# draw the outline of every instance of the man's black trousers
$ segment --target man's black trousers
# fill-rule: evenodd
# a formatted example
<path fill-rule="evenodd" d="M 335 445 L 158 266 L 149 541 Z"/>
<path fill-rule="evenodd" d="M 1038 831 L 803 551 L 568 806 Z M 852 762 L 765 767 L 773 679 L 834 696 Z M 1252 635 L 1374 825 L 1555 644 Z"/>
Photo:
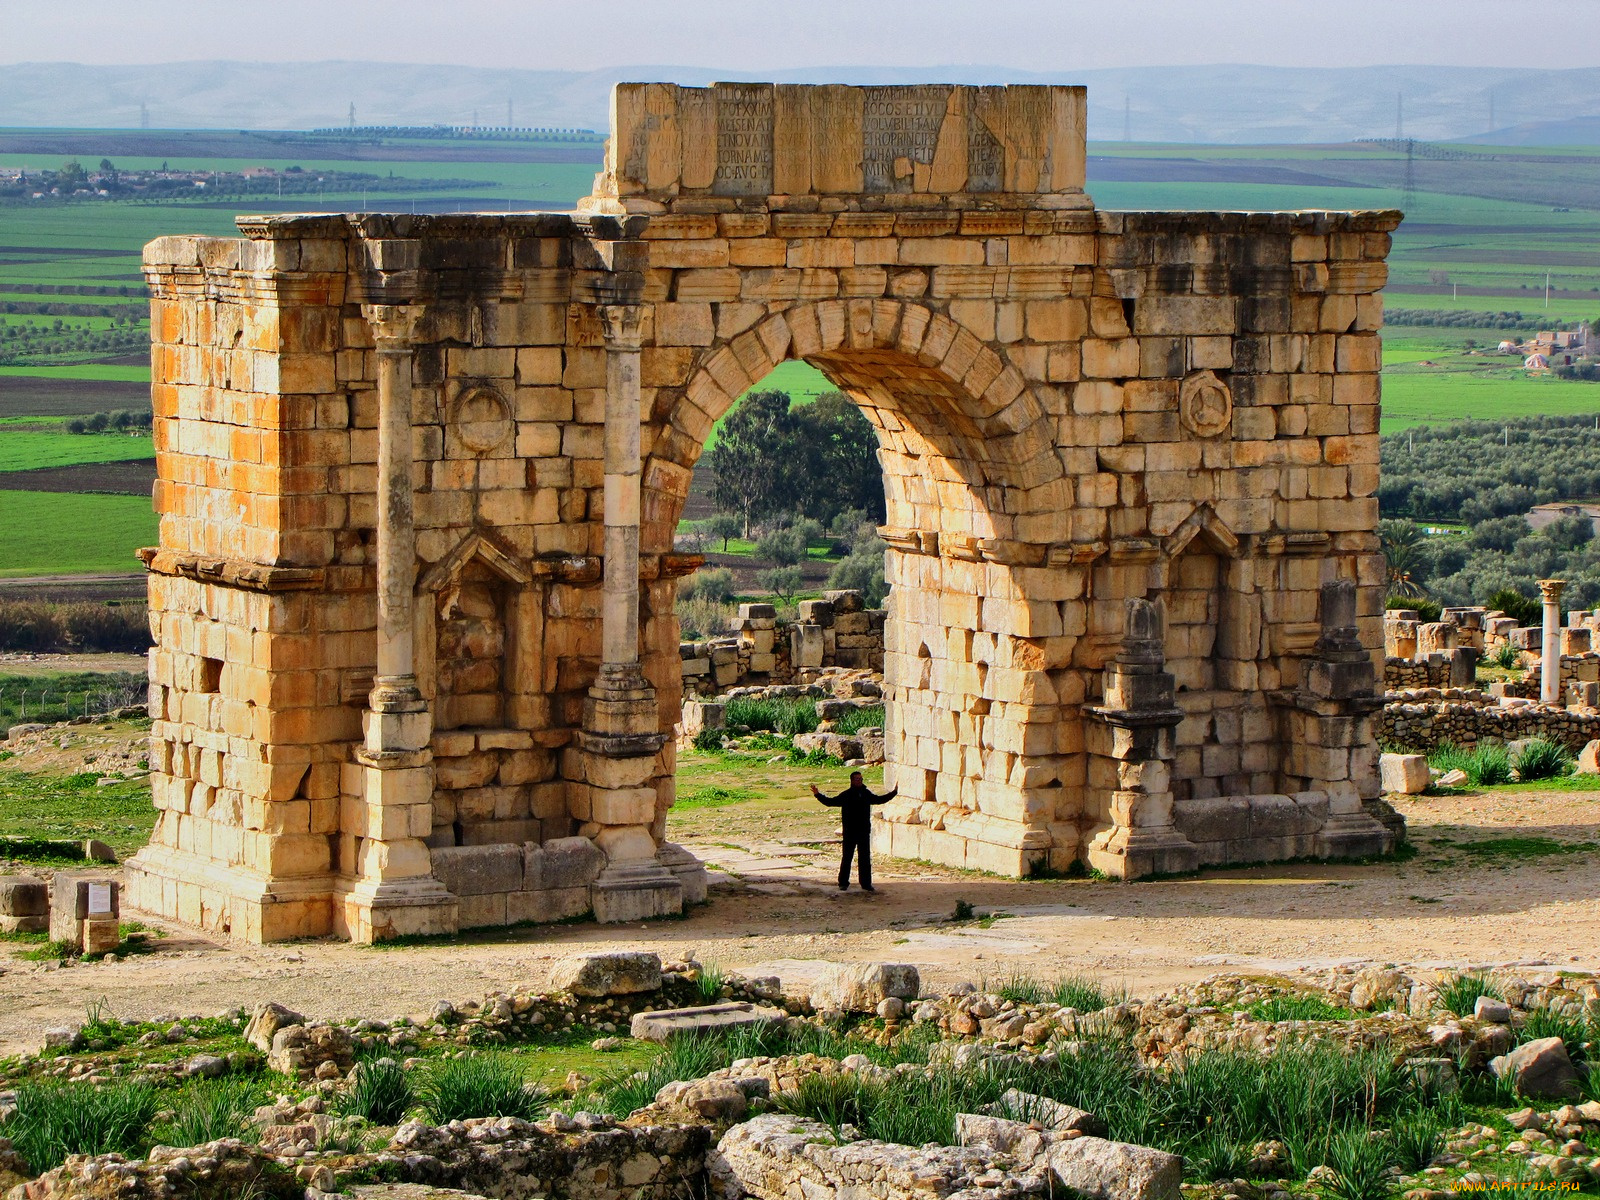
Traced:
<path fill-rule="evenodd" d="M 857 830 L 846 828 L 843 832 L 842 853 L 839 876 L 839 885 L 841 889 L 848 887 L 852 855 L 858 855 L 860 885 L 864 888 L 872 888 L 872 875 L 870 851 L 870 826 Z"/>

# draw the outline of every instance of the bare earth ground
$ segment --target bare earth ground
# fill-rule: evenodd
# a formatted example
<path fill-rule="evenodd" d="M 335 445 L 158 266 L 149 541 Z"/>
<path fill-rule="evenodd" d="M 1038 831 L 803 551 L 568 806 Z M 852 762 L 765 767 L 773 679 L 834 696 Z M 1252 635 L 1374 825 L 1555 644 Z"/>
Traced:
<path fill-rule="evenodd" d="M 1196 877 L 1131 885 L 1093 880 L 1021 882 L 894 861 L 879 861 L 877 896 L 836 892 L 828 814 L 799 794 L 816 772 L 784 763 L 766 766 L 772 791 L 760 799 L 712 807 L 690 804 L 673 834 L 719 868 L 711 903 L 685 918 L 634 926 L 571 925 L 519 929 L 443 943 L 374 950 L 325 941 L 262 948 L 173 926 L 154 952 L 121 961 L 61 969 L 21 960 L 18 945 L 0 943 L 0 1055 L 38 1047 L 45 1028 L 82 1020 L 86 1005 L 100 1000 L 125 1020 L 200 1013 L 274 1000 L 319 1017 L 426 1013 L 438 999 L 472 999 L 519 982 L 541 983 L 558 956 L 577 951 L 635 946 L 801 980 L 821 959 L 913 961 L 935 984 L 1024 973 L 1039 977 L 1082 972 L 1138 993 L 1230 968 L 1271 972 L 1298 966 L 1372 960 L 1445 965 L 1530 962 L 1577 968 L 1600 967 L 1600 842 L 1591 841 L 1600 812 L 1600 792 L 1512 792 L 1419 799 L 1402 804 L 1421 852 L 1408 861 L 1361 865 L 1297 865 L 1207 872 Z M 717 759 L 686 764 L 679 793 L 691 796 L 734 776 Z M 1003 917 L 955 924 L 949 918 L 958 898 Z M 1513 843 L 1523 854 L 1483 853 L 1482 841 L 1512 836 L 1554 841 Z"/>

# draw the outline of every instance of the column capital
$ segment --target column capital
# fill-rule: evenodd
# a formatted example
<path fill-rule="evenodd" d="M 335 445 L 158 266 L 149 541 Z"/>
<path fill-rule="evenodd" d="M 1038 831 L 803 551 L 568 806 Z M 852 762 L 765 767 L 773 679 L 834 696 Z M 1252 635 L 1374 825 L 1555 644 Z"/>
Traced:
<path fill-rule="evenodd" d="M 362 315 L 371 327 L 377 350 L 381 352 L 399 352 L 409 350 L 413 345 L 416 329 L 423 312 L 422 305 L 362 304 Z"/>
<path fill-rule="evenodd" d="M 598 306 L 607 349 L 626 351 L 639 349 L 641 345 L 645 307 L 638 304 L 606 304 Z"/>
<path fill-rule="evenodd" d="M 1537 581 L 1540 589 L 1543 602 L 1547 604 L 1558 604 L 1568 581 L 1561 579 L 1546 579 Z"/>

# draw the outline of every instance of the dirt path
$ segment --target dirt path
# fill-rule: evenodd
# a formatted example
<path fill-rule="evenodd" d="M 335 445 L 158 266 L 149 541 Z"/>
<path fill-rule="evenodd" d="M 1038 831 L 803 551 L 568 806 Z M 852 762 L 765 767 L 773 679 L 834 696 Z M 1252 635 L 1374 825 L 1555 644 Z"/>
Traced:
<path fill-rule="evenodd" d="M 125 1019 L 206 1012 L 274 1000 L 322 1016 L 419 1014 L 440 998 L 469 999 L 518 982 L 542 983 L 555 957 L 575 951 L 626 945 L 793 976 L 806 974 L 810 960 L 885 958 L 918 962 L 933 981 L 1084 972 L 1140 992 L 1232 967 L 1270 971 L 1301 965 L 1367 960 L 1433 964 L 1540 962 L 1555 966 L 1600 967 L 1599 791 L 1420 800 L 1405 806 L 1420 853 L 1409 861 L 1368 866 L 1312 865 L 1209 872 L 1196 878 L 1132 885 L 1095 881 L 1015 882 L 900 863 L 879 863 L 879 894 L 836 893 L 831 852 L 799 836 L 771 842 L 767 822 L 737 849 L 727 829 L 737 808 L 718 809 L 713 838 L 742 878 L 721 877 L 711 904 L 685 919 L 634 926 L 560 926 L 441 945 L 382 950 L 322 942 L 262 948 L 176 929 L 154 953 L 116 963 L 53 969 L 17 959 L 13 945 L 0 952 L 0 1054 L 35 1048 L 47 1027 L 81 1020 L 87 1004 L 100 1000 Z M 1010 915 L 984 922 L 948 922 L 957 899 Z M 1486 853 L 1476 844 L 1512 835 L 1514 854 Z M 685 820 L 684 840 L 695 842 L 694 821 Z"/>

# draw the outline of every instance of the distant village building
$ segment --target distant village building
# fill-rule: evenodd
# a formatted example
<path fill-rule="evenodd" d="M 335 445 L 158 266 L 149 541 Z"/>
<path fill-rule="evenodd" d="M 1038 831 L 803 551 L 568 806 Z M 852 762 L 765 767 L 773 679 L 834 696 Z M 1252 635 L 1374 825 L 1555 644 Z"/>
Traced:
<path fill-rule="evenodd" d="M 1595 536 L 1600 536 L 1600 503 L 1554 502 L 1534 506 L 1526 515 L 1527 524 L 1536 531 L 1546 528 L 1558 519 L 1570 517 L 1581 517 L 1589 519 Z"/>

